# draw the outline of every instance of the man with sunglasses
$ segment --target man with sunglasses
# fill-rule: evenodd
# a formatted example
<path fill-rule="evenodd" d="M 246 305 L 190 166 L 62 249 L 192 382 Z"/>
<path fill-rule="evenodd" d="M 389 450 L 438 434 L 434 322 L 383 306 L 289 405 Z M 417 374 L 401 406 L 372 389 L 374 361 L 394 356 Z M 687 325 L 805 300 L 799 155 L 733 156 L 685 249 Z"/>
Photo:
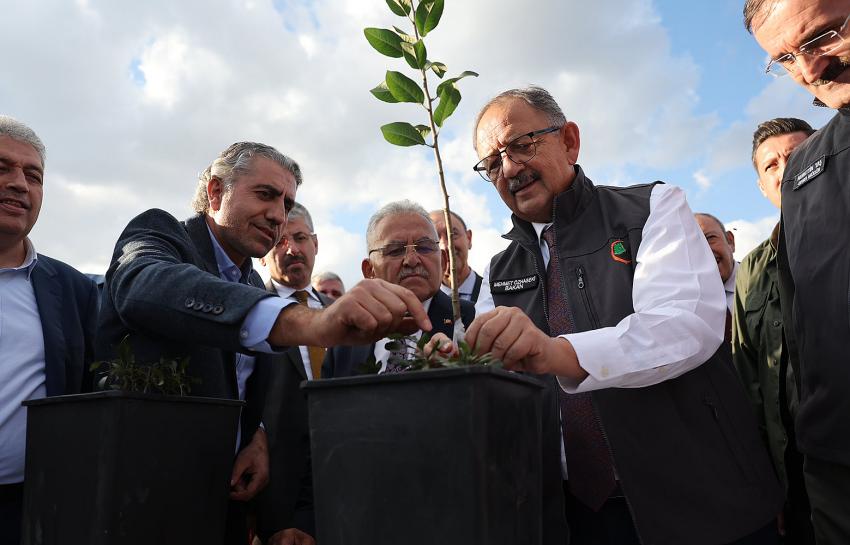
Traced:
<path fill-rule="evenodd" d="M 424 208 L 408 199 L 386 204 L 372 216 L 368 223 L 367 232 L 368 255 L 363 260 L 361 266 L 364 278 L 371 279 L 375 278 L 407 288 L 421 301 L 433 326 L 429 334 L 443 333 L 451 339 L 454 325 L 451 298 L 440 290 L 442 275 L 442 262 L 448 258 L 445 250 L 440 249 L 436 228 Z M 338 346 L 328 351 L 322 370 L 322 377 L 327 378 L 356 375 L 362 373 L 364 364 L 373 357 L 381 373 L 405 371 L 403 367 L 390 360 L 392 355 L 385 345 L 391 340 L 387 338 L 370 345 L 352 346 Z M 474 306 L 470 301 L 461 300 L 461 317 L 465 327 L 469 325 L 474 317 Z M 420 330 L 413 335 L 418 339 L 424 333 Z"/>
<path fill-rule="evenodd" d="M 595 186 L 576 163 L 580 149 L 579 127 L 568 121 L 551 95 L 539 87 L 505 91 L 483 107 L 475 125 L 475 145 L 480 161 L 474 168 L 492 183 L 513 214 L 508 248 L 491 259 L 477 306 L 478 316 L 468 330 L 466 341 L 502 360 L 506 367 L 537 374 L 550 386 L 544 399 L 544 543 L 564 543 L 554 509 L 562 498 L 573 545 L 776 543 L 776 520 L 783 498 L 757 431 L 755 421 L 733 367 L 718 349 L 722 342 L 726 303 L 715 261 L 680 189 L 659 183 L 620 188 Z M 545 461 L 562 454 L 560 473 Z"/>
<path fill-rule="evenodd" d="M 744 24 L 771 59 L 765 71 L 778 76 L 788 75 L 815 97 L 814 104 L 839 110 L 827 124 L 799 145 L 788 160 L 781 182 L 781 218 L 777 260 L 786 349 L 780 362 L 784 369 L 790 363 L 797 383 L 799 405 L 795 420 L 797 447 L 804 457 L 804 475 L 811 506 L 815 536 L 818 543 L 850 543 L 850 373 L 847 356 L 850 336 L 850 301 L 848 284 L 850 261 L 844 247 L 850 225 L 850 151 L 850 0 L 747 0 L 744 9 Z"/>

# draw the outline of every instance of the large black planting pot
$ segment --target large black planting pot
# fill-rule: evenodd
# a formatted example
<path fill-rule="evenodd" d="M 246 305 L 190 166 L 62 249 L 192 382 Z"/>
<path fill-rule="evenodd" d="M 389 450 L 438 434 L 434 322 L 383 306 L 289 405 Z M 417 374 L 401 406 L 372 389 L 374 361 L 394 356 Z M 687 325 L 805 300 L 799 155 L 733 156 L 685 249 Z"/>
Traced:
<path fill-rule="evenodd" d="M 153 395 L 115 391 L 55 397 L 26 402 L 28 415 L 23 530 L 23 545 L 150 545 L 222 544 L 231 471 L 234 458 L 237 428 L 242 402 L 220 399 Z"/>
<path fill-rule="evenodd" d="M 487 367 L 466 367 L 374 376 L 363 376 L 307 382 L 318 542 L 322 545 L 538 545 L 541 537 L 541 404 L 543 385 L 535 379 Z"/>

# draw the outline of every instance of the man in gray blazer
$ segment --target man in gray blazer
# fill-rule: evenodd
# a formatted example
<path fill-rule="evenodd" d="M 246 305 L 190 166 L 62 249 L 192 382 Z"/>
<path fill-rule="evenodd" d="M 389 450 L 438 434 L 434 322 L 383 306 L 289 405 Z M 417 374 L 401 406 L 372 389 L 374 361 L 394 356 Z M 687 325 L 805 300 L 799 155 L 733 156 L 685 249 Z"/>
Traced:
<path fill-rule="evenodd" d="M 421 304 L 411 292 L 386 282 L 375 281 L 358 284 L 328 310 L 316 310 L 293 304 L 266 291 L 258 274 L 252 268 L 251 257 L 262 257 L 279 242 L 302 177 L 298 164 L 269 145 L 241 141 L 228 147 L 201 175 L 193 204 L 197 215 L 182 222 L 162 210 L 151 209 L 132 219 L 119 238 L 105 279 L 96 351 L 99 358 L 114 358 L 117 344 L 127 335 L 137 362 L 189 357 L 188 373 L 200 380 L 191 394 L 245 400 L 247 383 L 257 363 L 285 346 L 310 345 L 331 345 L 369 341 L 393 331 L 412 331 L 429 323 Z M 249 405 L 240 424 L 240 449 L 234 464 L 227 543 L 245 543 L 243 503 L 255 496 L 268 480 L 268 443 L 265 432 L 259 425 L 260 410 L 251 410 L 252 400 L 247 399 Z"/>

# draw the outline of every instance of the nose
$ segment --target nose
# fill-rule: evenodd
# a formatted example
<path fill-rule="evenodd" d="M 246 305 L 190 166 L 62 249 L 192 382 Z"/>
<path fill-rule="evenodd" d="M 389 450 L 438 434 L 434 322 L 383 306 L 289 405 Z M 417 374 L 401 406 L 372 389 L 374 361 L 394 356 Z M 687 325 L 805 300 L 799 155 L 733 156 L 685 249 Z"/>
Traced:
<path fill-rule="evenodd" d="M 829 56 L 813 56 L 802 53 L 796 56 L 796 64 L 802 78 L 806 83 L 810 84 L 820 79 L 833 57 Z"/>
<path fill-rule="evenodd" d="M 414 266 L 420 262 L 421 258 L 413 245 L 411 245 L 406 248 L 405 256 L 402 264 L 410 266 Z"/>
<path fill-rule="evenodd" d="M 508 179 L 513 177 L 523 170 L 525 164 L 519 164 L 510 159 L 505 152 L 502 156 L 502 164 L 501 169 L 503 178 Z"/>
<path fill-rule="evenodd" d="M 3 176 L 0 180 L 2 180 L 2 185 L 6 188 L 18 192 L 27 193 L 29 188 L 23 169 L 18 167 L 13 166 L 8 174 Z"/>

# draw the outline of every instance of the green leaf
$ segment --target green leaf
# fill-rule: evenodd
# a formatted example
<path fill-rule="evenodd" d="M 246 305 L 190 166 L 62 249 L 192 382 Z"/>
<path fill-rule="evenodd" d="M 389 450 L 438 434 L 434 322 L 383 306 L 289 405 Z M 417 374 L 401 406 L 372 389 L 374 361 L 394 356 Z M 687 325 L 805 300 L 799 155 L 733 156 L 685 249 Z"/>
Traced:
<path fill-rule="evenodd" d="M 386 0 L 386 2 L 393 13 L 399 16 L 403 17 L 407 16 L 410 12 L 411 8 L 411 4 L 410 0 Z"/>
<path fill-rule="evenodd" d="M 385 80 L 389 91 L 398 102 L 423 103 L 424 99 L 424 93 L 417 83 L 400 72 L 394 71 L 387 71 Z"/>
<path fill-rule="evenodd" d="M 452 85 L 459 80 L 469 76 L 477 77 L 479 74 L 475 72 L 471 71 L 465 71 L 459 75 L 459 76 L 447 79 L 438 86 L 435 93 L 439 96 L 444 88 L 450 85 Z"/>
<path fill-rule="evenodd" d="M 416 9 L 415 18 L 415 23 L 420 36 L 424 37 L 437 26 L 442 15 L 444 6 L 444 0 L 423 0 Z"/>
<path fill-rule="evenodd" d="M 415 129 L 422 135 L 423 139 L 427 137 L 430 134 L 431 130 L 429 126 L 419 124 L 421 125 L 415 125 Z"/>
<path fill-rule="evenodd" d="M 401 48 L 402 38 L 394 32 L 386 29 L 372 28 L 365 28 L 364 33 L 365 37 L 372 47 L 380 53 L 386 56 L 396 58 L 402 57 L 403 53 Z"/>
<path fill-rule="evenodd" d="M 385 102 L 390 103 L 398 103 L 399 101 L 394 98 L 387 87 L 385 82 L 381 82 L 378 86 L 370 90 L 370 93 L 378 99 Z"/>
<path fill-rule="evenodd" d="M 426 145 L 423 137 L 417 129 L 409 123 L 401 122 L 394 122 L 381 127 L 382 134 L 389 143 L 400 146 Z"/>
<path fill-rule="evenodd" d="M 452 114 L 461 100 L 461 95 L 458 89 L 452 84 L 443 88 L 443 89 L 439 96 L 439 103 L 434 112 L 434 121 L 438 126 L 442 126 L 443 122 Z"/>
<path fill-rule="evenodd" d="M 398 27 L 394 26 L 392 27 L 399 36 L 403 42 L 411 43 L 411 44 L 416 42 L 416 38 L 408 34 L 404 31 Z"/>
<path fill-rule="evenodd" d="M 446 73 L 447 69 L 445 64 L 440 62 L 432 62 L 430 68 L 440 79 Z"/>
<path fill-rule="evenodd" d="M 417 70 L 423 69 L 427 61 L 427 52 L 424 42 L 420 39 L 413 43 L 402 42 L 401 46 L 405 59 L 410 67 Z"/>

